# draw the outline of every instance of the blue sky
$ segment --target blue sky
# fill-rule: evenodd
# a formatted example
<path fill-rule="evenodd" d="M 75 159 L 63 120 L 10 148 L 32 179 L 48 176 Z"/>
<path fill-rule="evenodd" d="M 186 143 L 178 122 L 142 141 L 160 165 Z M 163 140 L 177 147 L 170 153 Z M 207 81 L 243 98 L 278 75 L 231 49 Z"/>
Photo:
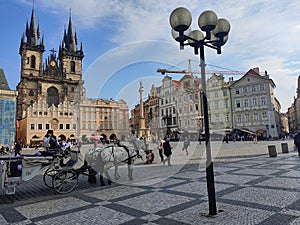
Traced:
<path fill-rule="evenodd" d="M 152 83 L 159 85 L 162 78 L 160 74 L 156 73 L 156 68 L 177 69 L 187 69 L 187 59 L 191 57 L 193 69 L 198 70 L 199 58 L 193 54 L 192 49 L 188 47 L 180 51 L 178 45 L 172 38 L 170 33 L 169 16 L 172 11 L 179 6 L 187 7 L 193 15 L 192 29 L 196 29 L 198 17 L 202 11 L 209 9 L 214 10 L 219 17 L 226 18 L 231 24 L 230 36 L 220 55 L 210 49 L 206 49 L 206 60 L 207 64 L 240 71 L 247 71 L 251 68 L 259 67 L 261 72 L 267 70 L 276 85 L 275 94 L 281 104 L 283 113 L 290 106 L 296 93 L 297 78 L 299 74 L 300 46 L 298 42 L 300 34 L 300 2 L 296 0 L 277 1 L 265 0 L 229 0 L 201 1 L 189 0 L 185 1 L 173 0 L 160 1 L 148 0 L 129 0 L 125 1 L 111 0 L 96 1 L 92 0 L 36 0 L 34 6 L 36 19 L 45 38 L 45 58 L 50 54 L 49 50 L 53 48 L 57 50 L 62 39 L 64 28 L 68 23 L 70 7 L 72 11 L 72 17 L 73 25 L 77 32 L 78 41 L 83 43 L 83 48 L 85 55 L 83 62 L 83 77 L 87 91 L 87 97 L 98 97 L 119 99 L 123 98 L 131 107 L 138 102 L 138 91 L 139 79 L 144 82 L 145 91 L 144 95 L 147 95 Z M 22 34 L 25 30 L 26 20 L 31 18 L 32 0 L 0 0 L 1 4 L 0 13 L 1 38 L 0 67 L 4 69 L 10 88 L 14 90 L 20 79 L 20 63 L 19 46 Z M 220 70 L 212 66 L 206 67 L 211 70 Z M 182 75 L 172 76 L 178 80 Z"/>

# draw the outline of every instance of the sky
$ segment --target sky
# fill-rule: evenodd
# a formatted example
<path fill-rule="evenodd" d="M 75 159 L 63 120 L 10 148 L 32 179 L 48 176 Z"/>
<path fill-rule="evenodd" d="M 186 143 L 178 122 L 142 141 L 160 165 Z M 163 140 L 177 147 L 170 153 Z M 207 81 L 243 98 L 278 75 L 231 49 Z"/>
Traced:
<path fill-rule="evenodd" d="M 124 99 L 131 108 L 138 103 L 139 93 L 139 80 L 143 82 L 144 89 L 143 98 L 147 97 L 152 84 L 159 86 L 163 76 L 155 71 L 159 68 L 178 70 L 187 69 L 187 61 L 191 58 L 193 70 L 199 70 L 199 56 L 195 56 L 190 46 L 180 51 L 178 43 L 171 37 L 171 28 L 169 24 L 169 16 L 176 7 L 184 7 L 190 10 L 193 18 L 191 29 L 199 29 L 197 23 L 199 15 L 206 10 L 213 10 L 221 18 L 225 18 L 231 23 L 231 28 L 228 41 L 222 49 L 222 54 L 218 55 L 214 49 L 205 49 L 206 65 L 208 70 L 227 70 L 247 72 L 251 68 L 258 67 L 262 73 L 266 70 L 276 84 L 275 95 L 281 105 L 281 111 L 286 112 L 293 102 L 296 92 L 300 61 L 300 47 L 298 43 L 300 35 L 300 2 L 296 0 L 217 0 L 211 1 L 197 0 L 188 0 L 184 1 L 174 0 L 157 1 L 151 0 L 103 0 L 99 1 L 91 0 L 36 0 L 34 4 L 35 16 L 45 40 L 45 47 L 44 60 L 48 57 L 52 48 L 57 50 L 62 40 L 64 29 L 67 25 L 71 11 L 73 26 L 77 33 L 78 43 L 82 43 L 85 56 L 83 60 L 83 77 L 88 98 L 103 98 Z M 30 19 L 33 4 L 33 0 L 0 0 L 0 25 L 1 29 L 0 54 L 0 68 L 3 68 L 11 90 L 15 90 L 20 78 L 20 62 L 19 47 L 22 35 L 25 31 L 26 21 Z M 180 79 L 181 75 L 169 74 L 175 79 Z M 241 77 L 235 76 L 235 80 Z"/>

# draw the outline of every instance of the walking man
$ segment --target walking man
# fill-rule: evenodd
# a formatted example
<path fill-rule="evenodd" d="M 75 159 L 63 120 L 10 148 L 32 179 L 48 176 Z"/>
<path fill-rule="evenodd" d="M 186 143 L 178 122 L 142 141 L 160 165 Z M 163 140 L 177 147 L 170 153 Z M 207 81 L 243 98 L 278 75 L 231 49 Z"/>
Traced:
<path fill-rule="evenodd" d="M 163 161 L 164 166 L 166 161 L 168 162 L 168 166 L 171 166 L 171 161 L 170 163 L 172 152 L 172 148 L 169 142 L 169 138 L 166 137 L 164 138 L 165 142 L 163 144 L 164 154 L 166 157 Z"/>
<path fill-rule="evenodd" d="M 294 143 L 297 148 L 299 157 L 300 157 L 300 131 L 297 131 L 299 132 L 295 135 L 294 139 Z"/>

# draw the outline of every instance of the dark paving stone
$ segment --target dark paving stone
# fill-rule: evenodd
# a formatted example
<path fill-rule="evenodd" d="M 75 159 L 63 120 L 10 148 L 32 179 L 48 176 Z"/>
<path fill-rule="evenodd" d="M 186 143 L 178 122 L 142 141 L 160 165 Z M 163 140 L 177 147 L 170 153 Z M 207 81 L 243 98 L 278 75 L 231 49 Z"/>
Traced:
<path fill-rule="evenodd" d="M 99 207 L 96 205 L 90 204 L 92 205 L 88 205 L 72 209 L 64 211 L 58 212 L 52 214 L 41 216 L 34 218 L 31 219 L 31 221 L 35 223 L 40 221 L 47 220 L 47 219 L 61 216 L 70 214 L 76 212 L 78 212 L 90 209 L 95 207 Z"/>
<path fill-rule="evenodd" d="M 258 224 L 259 225 L 271 225 L 269 224 L 275 225 L 279 225 L 292 224 L 290 223 L 298 217 L 296 216 L 289 215 L 278 213 L 269 217 L 263 221 Z"/>
<path fill-rule="evenodd" d="M 135 209 L 125 206 L 114 203 L 110 203 L 112 204 L 107 204 L 102 206 L 104 207 L 118 211 L 134 217 L 141 217 L 147 215 L 148 213 Z"/>
<path fill-rule="evenodd" d="M 131 220 L 124 223 L 118 224 L 121 225 L 140 225 L 146 223 L 147 223 L 147 221 L 137 218 L 132 220 Z"/>
<path fill-rule="evenodd" d="M 160 225 L 189 225 L 186 223 L 180 222 L 167 218 L 161 218 L 159 219 L 158 219 L 154 221 L 153 222 Z"/>
<path fill-rule="evenodd" d="M 19 212 L 15 209 L 13 208 L 4 208 L 6 209 L 2 209 L 1 208 L 0 213 L 4 218 L 7 222 L 11 223 L 15 223 L 20 222 L 27 219 L 25 216 L 24 216 Z"/>
<path fill-rule="evenodd" d="M 270 211 L 277 212 L 281 211 L 282 209 L 279 207 L 264 205 L 256 203 L 240 201 L 236 200 L 232 200 L 228 199 L 218 198 L 218 202 L 224 203 L 227 204 L 242 206 L 249 207 L 249 208 L 253 208 L 257 209 Z"/>
<path fill-rule="evenodd" d="M 186 209 L 205 202 L 206 201 L 198 200 L 200 199 L 196 199 L 194 200 L 171 207 L 160 211 L 156 213 L 156 214 L 160 216 L 164 216 L 172 214 Z"/>
<path fill-rule="evenodd" d="M 296 210 L 300 211 L 300 199 L 296 201 L 295 202 L 288 206 L 287 207 L 287 208 L 292 210 Z"/>

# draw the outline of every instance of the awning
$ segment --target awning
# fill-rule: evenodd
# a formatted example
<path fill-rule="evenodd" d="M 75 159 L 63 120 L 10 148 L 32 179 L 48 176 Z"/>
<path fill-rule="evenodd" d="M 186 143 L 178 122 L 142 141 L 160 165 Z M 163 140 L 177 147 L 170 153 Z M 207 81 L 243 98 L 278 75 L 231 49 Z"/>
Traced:
<path fill-rule="evenodd" d="M 243 132 L 251 134 L 255 134 L 256 133 L 247 129 L 237 129 L 242 131 L 243 131 Z"/>

